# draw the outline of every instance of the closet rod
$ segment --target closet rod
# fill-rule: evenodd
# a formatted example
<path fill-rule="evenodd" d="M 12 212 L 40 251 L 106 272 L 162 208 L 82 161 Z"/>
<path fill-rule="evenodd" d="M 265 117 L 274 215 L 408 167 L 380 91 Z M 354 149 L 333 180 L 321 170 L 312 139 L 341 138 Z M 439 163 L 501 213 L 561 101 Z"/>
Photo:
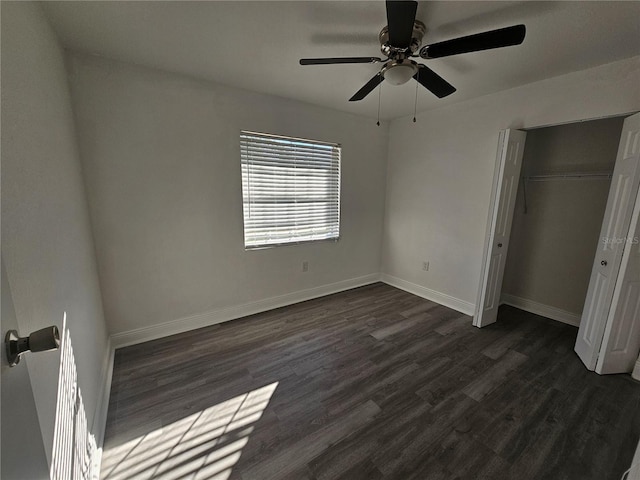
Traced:
<path fill-rule="evenodd" d="M 613 174 L 604 172 L 606 173 L 564 173 L 554 174 L 540 175 L 526 176 L 523 178 L 527 181 L 542 181 L 558 179 L 611 179 Z"/>
<path fill-rule="evenodd" d="M 565 173 L 541 175 L 527 176 L 522 176 L 524 208 L 524 214 L 528 214 L 527 191 L 527 181 L 542 181 L 564 179 L 612 179 L 612 173 L 602 172 L 595 172 L 591 173 L 585 172 L 583 173 Z"/>

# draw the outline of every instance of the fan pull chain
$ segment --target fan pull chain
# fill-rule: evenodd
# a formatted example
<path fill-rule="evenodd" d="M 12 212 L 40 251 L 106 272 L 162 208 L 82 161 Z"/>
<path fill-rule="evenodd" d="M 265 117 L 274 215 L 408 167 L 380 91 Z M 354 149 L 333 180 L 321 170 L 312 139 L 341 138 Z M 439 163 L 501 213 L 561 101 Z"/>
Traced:
<path fill-rule="evenodd" d="M 381 96 L 381 88 L 382 82 L 380 82 L 378 87 L 379 93 L 378 104 L 377 117 L 377 121 L 376 125 L 379 126 L 380 126 L 380 114 Z"/>
<path fill-rule="evenodd" d="M 418 81 L 420 73 L 420 71 L 419 69 L 417 73 L 416 84 L 415 94 L 414 107 L 414 111 L 413 122 L 416 123 L 417 102 L 418 91 L 418 87 L 419 81 Z"/>

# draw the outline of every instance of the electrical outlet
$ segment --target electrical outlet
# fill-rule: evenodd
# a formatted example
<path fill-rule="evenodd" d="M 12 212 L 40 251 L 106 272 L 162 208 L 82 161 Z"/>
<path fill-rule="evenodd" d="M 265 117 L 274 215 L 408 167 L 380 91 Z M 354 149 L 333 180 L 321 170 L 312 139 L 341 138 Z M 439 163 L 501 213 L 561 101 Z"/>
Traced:
<path fill-rule="evenodd" d="M 309 266 L 307 261 L 304 261 L 302 264 L 302 270 L 303 272 L 307 272 Z"/>
<path fill-rule="evenodd" d="M 431 262 L 425 261 L 424 261 L 422 265 L 422 269 L 425 271 L 429 271 L 429 263 Z"/>

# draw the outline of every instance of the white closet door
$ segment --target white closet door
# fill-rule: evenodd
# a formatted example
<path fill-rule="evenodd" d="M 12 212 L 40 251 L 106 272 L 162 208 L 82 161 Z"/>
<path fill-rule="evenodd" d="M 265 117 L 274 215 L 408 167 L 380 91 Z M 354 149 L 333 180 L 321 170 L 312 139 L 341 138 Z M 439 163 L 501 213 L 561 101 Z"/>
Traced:
<path fill-rule="evenodd" d="M 612 305 L 605 329 L 603 342 L 596 366 L 596 372 L 602 374 L 610 374 L 631 372 L 640 351 L 640 191 L 639 189 L 631 222 L 630 233 L 626 241 L 620 271 L 614 292 Z"/>
<path fill-rule="evenodd" d="M 487 238 L 484 251 L 482 276 L 473 324 L 479 328 L 496 322 L 511 230 L 514 209 L 522 163 L 526 133 L 522 131 L 509 129 L 500 132 L 497 158 L 496 163 L 496 173 L 494 178 L 487 231 Z"/>
<path fill-rule="evenodd" d="M 610 311 L 615 312 L 616 305 L 611 308 L 626 242 L 620 240 L 628 237 L 632 215 L 640 181 L 640 113 L 626 119 L 624 123 L 599 241 L 575 347 L 575 351 L 589 370 L 594 370 L 603 341 L 605 329 Z M 608 330 L 613 333 L 613 326 Z"/>

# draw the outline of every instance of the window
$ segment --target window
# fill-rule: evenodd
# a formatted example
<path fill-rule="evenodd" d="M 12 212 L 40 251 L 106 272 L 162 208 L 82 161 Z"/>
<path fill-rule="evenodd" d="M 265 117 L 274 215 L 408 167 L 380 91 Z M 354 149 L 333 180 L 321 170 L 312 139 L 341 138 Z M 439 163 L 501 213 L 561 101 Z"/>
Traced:
<path fill-rule="evenodd" d="M 243 131 L 240 136 L 241 146 L 244 228 L 245 249 L 329 239 L 337 240 L 339 236 L 340 196 L 340 165 L 341 147 L 336 144 Z"/>

